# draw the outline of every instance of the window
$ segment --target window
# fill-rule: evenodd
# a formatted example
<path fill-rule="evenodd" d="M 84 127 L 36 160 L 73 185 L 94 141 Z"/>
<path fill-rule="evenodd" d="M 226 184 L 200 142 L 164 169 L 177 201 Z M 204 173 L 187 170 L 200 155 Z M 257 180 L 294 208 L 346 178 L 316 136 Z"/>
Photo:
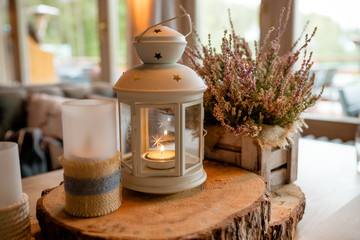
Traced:
<path fill-rule="evenodd" d="M 202 0 L 202 4 L 203 10 L 201 11 L 202 15 L 201 22 L 201 28 L 200 36 L 203 44 L 207 44 L 208 35 L 210 32 L 211 36 L 212 46 L 218 49 L 220 48 L 225 29 L 229 30 L 230 26 L 228 18 L 228 9 L 231 9 L 231 15 L 236 33 L 245 38 L 250 43 L 260 38 L 259 17 L 260 6 L 261 0 L 255 0 L 250 1 L 242 0 L 226 0 L 222 1 L 218 0 Z"/>
<path fill-rule="evenodd" d="M 11 29 L 9 12 L 9 5 L 8 1 L 4 0 L 0 0 L 0 77 L 4 84 L 10 84 L 14 82 L 15 76 L 14 70 L 11 63 L 13 60 L 14 55 L 14 51 L 11 39 Z M 1 79 L 0 82 L 1 84 Z"/>
<path fill-rule="evenodd" d="M 97 27 L 98 18 L 96 0 L 82 1 L 61 1 L 31 0 L 24 3 L 27 14 L 28 40 L 30 61 L 31 77 L 30 82 L 33 84 L 42 83 L 65 82 L 91 82 L 91 77 L 95 77 L 99 62 L 99 41 Z"/>
<path fill-rule="evenodd" d="M 324 1 L 318 1 L 303 0 L 297 1 L 296 10 L 297 15 L 295 28 L 298 36 L 308 20 L 310 22 L 306 32 L 310 32 L 316 25 L 318 28 L 316 35 L 308 49 L 314 52 L 313 59 L 315 63 L 312 69 L 316 74 L 315 86 L 319 89 L 321 85 L 325 84 L 325 89 L 323 94 L 322 101 L 319 101 L 314 108 L 310 109 L 311 112 L 335 116 L 339 116 L 343 115 L 338 92 L 340 89 L 349 85 L 360 83 L 360 48 L 359 44 L 360 36 L 360 26 L 358 20 L 358 9 L 360 9 L 360 2 L 355 0 L 348 0 L 340 1 L 336 0 Z"/>
<path fill-rule="evenodd" d="M 106 81 L 115 82 L 125 67 L 126 42 L 125 38 L 126 0 L 107 1 L 95 0 L 53 0 L 39 0 L 17 1 L 2 0 L 2 6 L 12 5 L 17 15 L 17 22 L 24 27 L 23 41 L 25 54 L 21 59 L 28 58 L 28 71 L 24 71 L 23 76 L 27 75 L 20 81 L 24 84 L 63 83 L 63 82 L 86 83 L 97 81 Z M 3 30 L 1 36 L 5 36 L 4 31 L 22 31 L 11 27 L 14 23 L 5 19 L 1 24 Z M 1 8 L 3 18 L 12 10 Z M 12 62 L 12 55 L 7 53 L 5 62 Z M 12 49 L 4 45 L 0 48 L 8 53 Z M 113 69 L 108 68 L 108 62 L 114 65 Z M 104 63 L 107 69 L 101 69 Z M 25 17 L 22 21 L 22 11 Z M 109 48 L 102 48 L 105 44 Z M 19 80 L 12 77 L 12 81 Z M 105 58 L 112 59 L 107 62 Z M 112 70 L 111 74 L 107 73 Z"/>

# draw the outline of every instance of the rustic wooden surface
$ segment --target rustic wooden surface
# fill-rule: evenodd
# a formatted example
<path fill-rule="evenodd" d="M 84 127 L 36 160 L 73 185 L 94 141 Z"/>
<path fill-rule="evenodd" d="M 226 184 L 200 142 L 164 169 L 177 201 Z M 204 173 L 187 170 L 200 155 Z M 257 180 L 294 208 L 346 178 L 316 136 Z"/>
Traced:
<path fill-rule="evenodd" d="M 35 215 L 36 213 L 36 202 L 41 196 L 42 191 L 46 189 L 52 188 L 58 186 L 63 180 L 63 170 L 62 169 L 53 171 L 43 174 L 41 174 L 25 178 L 22 179 L 22 185 L 23 191 L 28 195 L 29 199 L 30 221 L 31 225 L 32 239 L 40 239 L 40 228 L 37 220 Z"/>
<path fill-rule="evenodd" d="M 342 239 L 360 239 L 360 233 L 359 229 L 360 223 L 360 175 L 356 170 L 356 153 L 354 145 L 349 145 L 306 139 L 301 139 L 299 146 L 299 166 L 298 179 L 295 183 L 301 188 L 306 197 L 306 209 L 303 218 L 298 225 L 294 240 L 323 239 L 329 240 Z"/>
<path fill-rule="evenodd" d="M 267 233 L 264 238 L 267 239 L 280 239 L 282 240 L 293 239 L 296 231 L 296 227 L 298 223 L 302 218 L 305 208 L 305 196 L 299 187 L 294 184 L 288 184 L 280 187 L 272 191 L 270 199 L 271 203 L 271 214 L 269 226 L 269 229 Z"/>
<path fill-rule="evenodd" d="M 299 186 L 306 196 L 306 210 L 302 219 L 298 224 L 294 240 L 323 239 L 360 239 L 357 235 L 359 233 L 358 228 L 360 221 L 359 215 L 360 203 L 360 175 L 356 171 L 356 160 L 355 147 L 346 145 L 306 139 L 301 138 L 299 144 L 299 165 L 298 178 L 295 184 Z M 46 188 L 58 186 L 62 179 L 62 170 L 54 171 L 22 179 L 23 187 L 23 191 L 29 195 L 30 215 L 32 222 L 32 232 L 35 233 L 39 228 L 35 215 L 34 217 L 36 202 L 41 195 L 41 191 Z"/>
<path fill-rule="evenodd" d="M 37 215 L 44 239 L 173 239 L 206 239 L 210 238 L 219 239 L 245 239 L 250 238 L 259 239 L 268 228 L 270 209 L 269 194 L 263 179 L 259 176 L 236 167 L 227 166 L 223 164 L 208 161 L 204 161 L 204 167 L 209 177 L 204 184 L 196 188 L 176 194 L 165 196 L 144 194 L 124 189 L 122 206 L 115 212 L 98 218 L 77 218 L 67 215 L 64 210 L 65 196 L 63 186 L 59 186 L 42 197 L 37 204 Z"/>

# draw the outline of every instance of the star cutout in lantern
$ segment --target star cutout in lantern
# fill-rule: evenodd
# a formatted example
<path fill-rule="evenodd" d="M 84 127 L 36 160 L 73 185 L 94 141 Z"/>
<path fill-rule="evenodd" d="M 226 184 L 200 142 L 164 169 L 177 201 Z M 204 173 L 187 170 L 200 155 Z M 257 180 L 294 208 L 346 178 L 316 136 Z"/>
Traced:
<path fill-rule="evenodd" d="M 160 120 L 159 120 L 159 124 L 158 122 L 159 126 L 159 128 L 165 128 L 169 125 L 168 124 L 166 121 Z"/>
<path fill-rule="evenodd" d="M 154 57 L 158 59 L 159 61 L 161 57 L 162 59 L 161 53 L 155 53 L 155 56 Z"/>
<path fill-rule="evenodd" d="M 154 146 L 158 147 L 161 146 L 160 141 L 161 143 L 162 137 L 161 135 L 160 137 L 157 135 L 152 137 L 152 142 L 155 143 L 151 146 L 156 147 Z"/>
<path fill-rule="evenodd" d="M 161 29 L 154 29 L 153 33 L 154 32 L 157 33 L 161 32 Z"/>
<path fill-rule="evenodd" d="M 177 82 L 181 80 L 180 76 L 178 75 L 173 75 L 173 80 L 176 80 Z"/>

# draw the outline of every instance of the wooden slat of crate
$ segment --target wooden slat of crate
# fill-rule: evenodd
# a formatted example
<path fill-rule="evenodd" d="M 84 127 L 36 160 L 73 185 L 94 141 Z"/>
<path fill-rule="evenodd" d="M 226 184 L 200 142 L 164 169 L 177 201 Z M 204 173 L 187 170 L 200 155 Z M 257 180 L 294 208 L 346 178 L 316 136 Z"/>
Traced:
<path fill-rule="evenodd" d="M 237 136 L 232 133 L 231 133 L 227 131 L 223 131 L 222 133 L 221 131 L 222 136 L 223 137 L 219 139 L 218 143 L 219 145 L 223 144 L 241 148 L 242 146 L 242 136 Z"/>
<path fill-rule="evenodd" d="M 283 185 L 287 183 L 288 183 L 287 176 L 287 169 L 285 168 L 280 168 L 273 171 L 271 171 L 270 176 L 270 188 L 271 190 Z"/>
<path fill-rule="evenodd" d="M 240 162 L 242 163 L 241 167 L 247 170 L 252 171 L 257 171 L 261 170 L 261 164 L 259 164 L 258 159 L 261 159 L 261 154 L 258 150 L 258 148 L 256 144 L 252 139 L 240 136 L 242 145 L 241 156 L 242 161 Z"/>
<path fill-rule="evenodd" d="M 278 168 L 283 165 L 287 163 L 288 151 L 278 148 L 274 148 L 271 153 L 270 165 L 270 169 L 274 169 Z"/>
<path fill-rule="evenodd" d="M 271 182 L 270 176 L 271 170 L 269 162 L 271 161 L 271 157 L 272 153 L 270 149 L 262 149 L 257 146 L 258 156 L 257 163 L 259 167 L 257 173 L 258 174 L 265 178 L 269 187 L 270 187 L 270 180 Z M 254 159 L 247 159 L 247 161 L 254 161 Z"/>
<path fill-rule="evenodd" d="M 215 160 L 227 163 L 238 166 L 241 166 L 241 153 L 239 152 L 229 150 L 225 149 L 215 148 L 210 152 L 207 152 L 206 154 L 206 158 L 209 159 Z"/>
<path fill-rule="evenodd" d="M 287 177 L 289 181 L 288 180 L 289 183 L 294 181 L 297 179 L 298 165 L 298 149 L 300 134 L 296 134 L 293 138 L 294 142 L 291 148 L 288 152 L 287 161 Z"/>

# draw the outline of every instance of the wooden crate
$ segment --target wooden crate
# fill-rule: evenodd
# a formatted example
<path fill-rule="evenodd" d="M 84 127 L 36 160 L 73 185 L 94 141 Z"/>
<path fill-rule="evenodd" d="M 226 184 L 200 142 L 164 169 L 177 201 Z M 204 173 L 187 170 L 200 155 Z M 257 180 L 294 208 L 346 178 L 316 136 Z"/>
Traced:
<path fill-rule="evenodd" d="M 238 166 L 242 168 L 260 175 L 266 179 L 269 189 L 274 189 L 285 184 L 295 181 L 297 179 L 298 157 L 298 141 L 301 134 L 295 134 L 293 138 L 294 144 L 286 149 L 275 148 L 267 149 L 263 149 L 252 138 L 241 136 L 237 136 L 227 131 L 222 126 L 214 126 L 205 129 L 209 132 L 205 137 L 205 159 L 214 160 L 223 162 Z"/>

